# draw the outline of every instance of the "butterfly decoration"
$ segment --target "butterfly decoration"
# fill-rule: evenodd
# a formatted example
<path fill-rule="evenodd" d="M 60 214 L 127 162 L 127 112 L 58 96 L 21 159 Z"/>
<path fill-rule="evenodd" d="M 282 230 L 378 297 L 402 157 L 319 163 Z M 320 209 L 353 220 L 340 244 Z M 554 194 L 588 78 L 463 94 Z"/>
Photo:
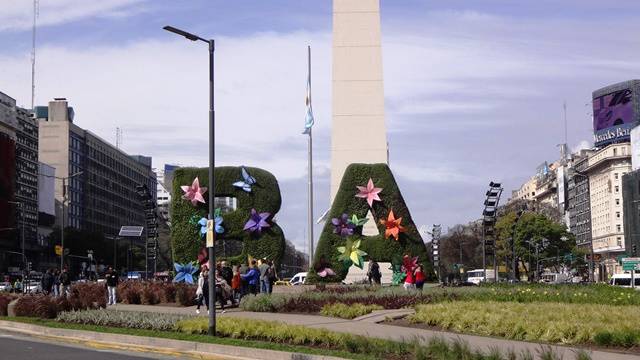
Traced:
<path fill-rule="evenodd" d="M 408 255 L 404 255 L 403 259 L 402 270 L 404 272 L 413 272 L 414 269 L 417 268 L 418 264 L 418 258 L 417 256 L 412 258 Z"/>
<path fill-rule="evenodd" d="M 371 208 L 374 201 L 381 201 L 381 200 L 378 194 L 384 189 L 378 188 L 374 186 L 372 179 L 370 178 L 368 181 L 367 186 L 356 186 L 359 192 L 354 196 L 361 198 L 365 198 Z"/>
<path fill-rule="evenodd" d="M 193 276 L 198 269 L 199 268 L 190 262 L 183 264 L 178 263 L 174 263 L 174 267 L 176 272 L 176 275 L 173 282 L 184 282 L 189 284 L 193 284 L 194 282 Z"/>
<path fill-rule="evenodd" d="M 363 268 L 364 261 L 363 256 L 367 256 L 367 253 L 359 249 L 361 243 L 360 239 L 355 240 L 348 238 L 346 242 L 345 246 L 338 247 L 337 250 L 342 254 L 337 258 L 340 260 L 347 266 L 355 265 L 361 269 Z"/>
<path fill-rule="evenodd" d="M 390 211 L 386 220 L 382 219 L 380 220 L 380 224 L 385 225 L 385 238 L 393 237 L 397 242 L 399 239 L 399 232 L 405 232 L 405 228 L 401 225 L 402 217 L 396 219 L 392 209 Z"/>
<path fill-rule="evenodd" d="M 186 185 L 180 186 L 184 193 L 182 198 L 191 202 L 193 206 L 196 206 L 198 202 L 205 203 L 203 195 L 207 191 L 207 187 L 200 187 L 198 178 L 197 177 L 193 180 L 192 185 Z"/>
<path fill-rule="evenodd" d="M 217 234 L 221 234 L 224 232 L 224 228 L 222 226 L 223 221 L 223 217 L 221 215 L 221 209 L 217 208 L 214 213 L 215 231 Z M 200 227 L 200 233 L 201 237 L 202 237 L 206 236 L 207 230 L 207 225 L 208 219 L 204 217 L 201 217 L 199 221 L 197 223 Z"/>
<path fill-rule="evenodd" d="M 356 214 L 353 214 L 351 218 L 346 221 L 351 224 L 352 224 L 357 227 L 358 226 L 362 226 L 367 223 L 368 219 L 366 217 L 364 218 L 358 218 Z"/>
<path fill-rule="evenodd" d="M 353 235 L 356 225 L 349 222 L 348 214 L 342 214 L 340 217 L 332 219 L 332 223 L 334 227 L 334 233 L 344 237 L 348 236 Z"/>
<path fill-rule="evenodd" d="M 267 220 L 271 214 L 267 212 L 258 213 L 255 209 L 251 209 L 251 214 L 249 219 L 246 223 L 243 229 L 254 233 L 261 234 L 262 229 L 264 228 L 271 227 Z"/>
<path fill-rule="evenodd" d="M 244 166 L 242 166 L 241 169 L 243 180 L 239 181 L 233 183 L 233 187 L 234 186 L 241 189 L 246 192 L 251 192 L 252 190 L 252 186 L 256 184 L 256 179 L 250 175 Z"/>
<path fill-rule="evenodd" d="M 315 268 L 317 275 L 321 277 L 322 278 L 324 278 L 328 276 L 335 276 L 335 272 L 330 268 L 324 256 L 322 256 L 320 260 L 316 265 Z"/>

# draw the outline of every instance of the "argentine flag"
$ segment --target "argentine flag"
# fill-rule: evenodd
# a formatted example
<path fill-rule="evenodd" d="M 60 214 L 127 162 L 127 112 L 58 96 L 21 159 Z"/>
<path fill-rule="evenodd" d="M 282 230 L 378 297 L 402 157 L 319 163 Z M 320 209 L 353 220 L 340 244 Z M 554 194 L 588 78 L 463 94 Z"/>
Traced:
<path fill-rule="evenodd" d="M 306 100 L 306 105 L 305 128 L 302 134 L 310 134 L 312 127 L 314 123 L 314 119 L 312 110 L 311 97 L 311 83 L 310 74 L 308 74 L 307 85 Z"/>

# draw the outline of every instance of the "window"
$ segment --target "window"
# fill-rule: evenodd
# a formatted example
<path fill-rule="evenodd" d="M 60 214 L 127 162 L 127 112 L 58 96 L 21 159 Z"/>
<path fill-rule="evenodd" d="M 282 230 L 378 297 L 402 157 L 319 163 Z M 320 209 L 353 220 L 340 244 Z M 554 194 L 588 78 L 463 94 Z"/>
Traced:
<path fill-rule="evenodd" d="M 622 246 L 622 238 L 620 237 L 618 237 L 616 238 L 617 242 L 617 246 L 620 247 Z"/>
<path fill-rule="evenodd" d="M 617 156 L 617 148 L 614 148 L 613 151 L 613 156 Z"/>
<path fill-rule="evenodd" d="M 619 224 L 616 225 L 616 230 L 617 232 L 621 232 L 621 225 Z"/>
<path fill-rule="evenodd" d="M 617 184 L 615 187 L 615 193 L 619 193 L 619 187 Z"/>
<path fill-rule="evenodd" d="M 616 179 L 616 181 L 619 177 L 618 173 L 614 173 L 614 179 Z"/>
<path fill-rule="evenodd" d="M 615 204 L 618 205 L 620 205 L 620 199 L 618 198 L 615 199 Z"/>
<path fill-rule="evenodd" d="M 620 212 L 616 212 L 616 218 L 620 218 Z"/>

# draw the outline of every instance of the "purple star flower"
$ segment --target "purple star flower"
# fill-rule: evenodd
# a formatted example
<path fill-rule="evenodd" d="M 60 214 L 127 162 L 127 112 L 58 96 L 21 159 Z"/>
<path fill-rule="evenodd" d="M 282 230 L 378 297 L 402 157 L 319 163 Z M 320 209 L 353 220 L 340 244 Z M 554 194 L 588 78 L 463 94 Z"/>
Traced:
<path fill-rule="evenodd" d="M 249 219 L 244 226 L 244 230 L 247 230 L 251 232 L 255 232 L 260 235 L 262 230 L 264 228 L 270 227 L 270 224 L 266 221 L 271 214 L 268 212 L 258 213 L 255 209 L 251 209 L 251 214 Z"/>
<path fill-rule="evenodd" d="M 337 218 L 333 218 L 332 223 L 334 226 L 334 233 L 344 237 L 348 236 L 353 235 L 354 229 L 356 226 L 350 222 L 347 214 L 342 214 L 342 216 Z"/>

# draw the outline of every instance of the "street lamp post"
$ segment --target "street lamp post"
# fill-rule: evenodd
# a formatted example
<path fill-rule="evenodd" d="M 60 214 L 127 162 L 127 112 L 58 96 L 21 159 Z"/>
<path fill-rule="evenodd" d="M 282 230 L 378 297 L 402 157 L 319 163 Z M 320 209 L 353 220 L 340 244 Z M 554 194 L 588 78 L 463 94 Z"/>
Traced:
<path fill-rule="evenodd" d="M 215 153 L 214 154 L 215 136 L 214 84 L 214 59 L 215 41 L 212 39 L 207 40 L 201 37 L 171 26 L 165 26 L 163 29 L 184 37 L 192 41 L 202 41 L 208 44 L 209 54 L 209 150 L 209 169 L 208 173 L 209 179 L 209 189 L 208 194 L 209 210 L 208 219 L 212 221 L 214 210 L 215 182 L 214 175 Z M 215 302 L 216 302 L 215 283 L 215 253 L 214 249 L 215 245 L 215 239 L 213 246 L 208 248 L 209 262 L 209 277 L 208 281 L 209 291 L 209 307 L 211 310 L 209 313 L 209 323 L 208 334 L 215 337 L 216 331 Z"/>

